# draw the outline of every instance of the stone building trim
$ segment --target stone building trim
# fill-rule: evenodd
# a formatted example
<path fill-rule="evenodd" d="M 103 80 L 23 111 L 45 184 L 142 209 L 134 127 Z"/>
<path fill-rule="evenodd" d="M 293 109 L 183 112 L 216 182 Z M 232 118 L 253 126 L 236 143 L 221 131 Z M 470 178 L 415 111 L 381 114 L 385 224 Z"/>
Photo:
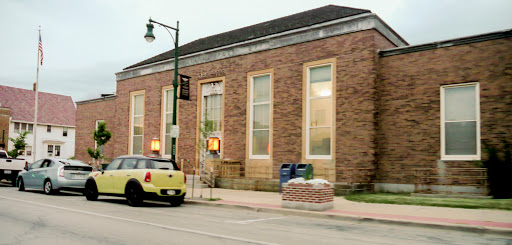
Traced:
<path fill-rule="evenodd" d="M 383 21 L 377 15 L 370 13 L 366 13 L 310 26 L 263 37 L 256 39 L 239 43 L 179 57 L 179 68 L 191 66 L 243 55 L 279 48 L 291 45 L 303 43 L 355 32 L 375 29 L 395 45 L 400 47 L 409 44 L 402 38 Z M 116 73 L 116 80 L 119 81 L 174 69 L 174 59 L 164 61 L 129 69 Z"/>

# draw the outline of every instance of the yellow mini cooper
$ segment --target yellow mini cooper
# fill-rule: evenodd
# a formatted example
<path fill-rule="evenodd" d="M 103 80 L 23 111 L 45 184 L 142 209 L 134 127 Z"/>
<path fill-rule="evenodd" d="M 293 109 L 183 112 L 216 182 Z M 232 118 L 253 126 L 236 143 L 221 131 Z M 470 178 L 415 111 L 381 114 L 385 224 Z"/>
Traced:
<path fill-rule="evenodd" d="M 186 194 L 186 175 L 179 169 L 174 161 L 168 159 L 152 158 L 141 156 L 120 156 L 111 162 L 105 169 L 98 172 L 94 172 L 90 174 L 85 184 L 84 194 L 88 200 L 93 201 L 97 200 L 99 195 L 125 196 L 130 206 L 140 206 L 144 200 L 162 200 L 170 202 L 171 206 L 179 206 L 184 202 L 184 198 Z"/>

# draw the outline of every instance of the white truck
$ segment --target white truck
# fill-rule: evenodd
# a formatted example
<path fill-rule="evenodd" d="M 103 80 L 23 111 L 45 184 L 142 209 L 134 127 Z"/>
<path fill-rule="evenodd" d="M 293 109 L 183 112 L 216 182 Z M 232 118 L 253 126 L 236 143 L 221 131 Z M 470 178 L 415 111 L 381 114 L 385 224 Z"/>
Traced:
<path fill-rule="evenodd" d="M 9 180 L 11 181 L 12 185 L 12 186 L 16 186 L 16 180 L 19 172 L 25 168 L 28 164 L 27 160 L 22 159 L 18 159 L 12 158 L 9 157 L 6 151 L 2 150 L 0 150 L 0 180 L 4 179 Z"/>

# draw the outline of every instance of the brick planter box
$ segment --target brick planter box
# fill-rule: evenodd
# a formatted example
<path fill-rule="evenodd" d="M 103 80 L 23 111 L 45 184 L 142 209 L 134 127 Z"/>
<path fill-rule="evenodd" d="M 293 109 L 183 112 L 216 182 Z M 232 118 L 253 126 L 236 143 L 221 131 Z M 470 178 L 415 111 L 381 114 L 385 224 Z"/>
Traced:
<path fill-rule="evenodd" d="M 313 211 L 324 211 L 333 208 L 334 186 L 333 184 L 316 184 L 290 183 L 283 183 L 282 188 L 282 208 L 288 208 L 297 209 Z"/>

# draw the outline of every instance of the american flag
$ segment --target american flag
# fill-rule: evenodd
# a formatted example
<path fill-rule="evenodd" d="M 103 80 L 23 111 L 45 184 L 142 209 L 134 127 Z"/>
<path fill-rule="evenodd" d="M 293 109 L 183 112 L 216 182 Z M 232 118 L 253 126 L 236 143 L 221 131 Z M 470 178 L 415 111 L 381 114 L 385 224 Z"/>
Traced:
<path fill-rule="evenodd" d="M 39 32 L 39 49 L 38 49 L 40 53 L 41 57 L 40 55 L 40 62 L 42 66 L 43 63 L 43 50 L 41 36 Z"/>

